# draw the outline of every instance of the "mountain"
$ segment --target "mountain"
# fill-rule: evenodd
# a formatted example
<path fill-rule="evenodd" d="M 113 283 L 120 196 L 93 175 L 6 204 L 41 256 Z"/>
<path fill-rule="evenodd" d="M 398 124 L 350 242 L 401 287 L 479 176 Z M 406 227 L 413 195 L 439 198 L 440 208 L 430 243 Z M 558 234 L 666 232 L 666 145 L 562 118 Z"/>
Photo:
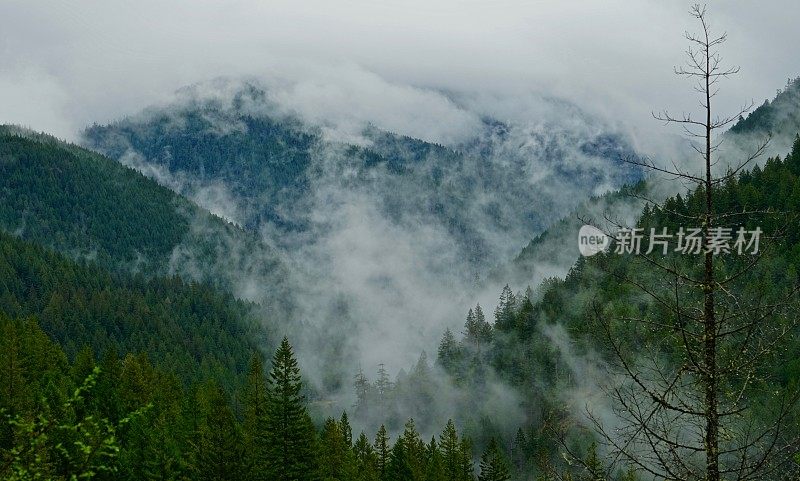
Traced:
<path fill-rule="evenodd" d="M 636 180 L 639 173 L 621 164 L 620 157 L 634 154 L 622 135 L 604 129 L 601 122 L 564 103 L 555 105 L 579 127 L 565 126 L 547 119 L 530 118 L 528 123 L 498 120 L 473 109 L 468 99 L 454 101 L 463 111 L 480 118 L 481 129 L 468 140 L 450 145 L 437 144 L 382 130 L 379 125 L 365 124 L 356 139 L 349 143 L 327 135 L 330 128 L 281 109 L 280 95 L 254 82 L 228 82 L 209 95 L 206 84 L 179 91 L 177 100 L 105 126 L 94 125 L 85 131 L 86 145 L 140 171 L 207 208 L 251 230 L 270 229 L 272 239 L 293 251 L 305 232 L 312 239 L 324 234 L 324 224 L 332 206 L 353 201 L 352 195 L 343 199 L 338 190 L 357 195 L 395 225 L 421 224 L 441 231 L 454 243 L 472 270 L 481 270 L 514 250 L 511 246 L 544 229 L 588 193 L 600 194 Z"/>
<path fill-rule="evenodd" d="M 483 264 L 492 240 L 522 227 L 502 224 L 509 215 L 526 213 L 514 203 L 498 203 L 503 186 L 512 197 L 526 183 L 512 184 L 523 172 L 523 154 L 498 154 L 516 144 L 522 152 L 550 152 L 564 161 L 565 143 L 530 134 L 522 145 L 515 126 L 486 119 L 481 138 L 454 148 L 365 127 L 359 145 L 330 141 L 322 132 L 286 119 L 230 117 L 204 104 L 198 109 L 149 113 L 162 120 L 89 129 L 106 141 L 117 140 L 119 160 L 137 167 L 135 171 L 97 153 L 7 126 L 0 137 L 0 227 L 0 371 L 6 381 L 0 390 L 0 474 L 31 472 L 55 479 L 89 471 L 102 479 L 192 478 L 207 474 L 236 479 L 263 476 L 264 457 L 276 454 L 275 425 L 290 411 L 294 428 L 281 434 L 306 446 L 303 472 L 338 479 L 358 471 L 368 480 L 378 479 L 378 463 L 402 477 L 424 472 L 440 473 L 445 461 L 470 480 L 475 452 L 487 447 L 484 459 L 522 479 L 555 471 L 580 473 L 561 462 L 562 441 L 594 465 L 599 462 L 589 434 L 580 427 L 587 410 L 613 420 L 616 412 L 602 390 L 615 349 L 636 358 L 654 352 L 659 365 L 680 366 L 681 315 L 672 326 L 631 324 L 631 316 L 664 318 L 663 305 L 619 279 L 634 276 L 645 285 L 667 286 L 690 305 L 702 298 L 694 285 L 680 291 L 649 263 L 611 252 L 571 262 L 575 222 L 608 210 L 647 231 L 652 226 L 676 228 L 704 208 L 701 189 L 666 195 L 664 210 L 628 201 L 630 195 L 651 194 L 652 184 L 633 175 L 620 190 L 573 201 L 581 215 L 567 217 L 532 241 L 515 260 L 522 277 L 548 260 L 572 265 L 563 278 L 554 277 L 523 293 L 504 287 L 491 321 L 478 304 L 468 311 L 461 336 L 445 330 L 432 366 L 418 341 L 444 325 L 429 320 L 464 310 L 467 285 L 447 278 Z M 775 306 L 797 286 L 800 240 L 791 214 L 800 210 L 800 138 L 796 134 L 789 155 L 771 158 L 721 185 L 713 196 L 720 211 L 748 211 L 735 225 L 764 228 L 772 245 L 760 263 L 729 255 L 717 263 L 720 277 L 748 267 L 729 288 L 756 305 Z M 757 371 L 726 373 L 726 383 L 750 387 L 747 397 L 725 389 L 722 400 L 758 406 L 741 419 L 746 426 L 765 424 L 799 374 L 795 301 L 750 324 L 757 335 L 735 329 L 719 355 L 726 362 L 743 358 L 737 343 L 781 333 L 780 349 L 770 350 Z M 392 357 L 388 342 L 418 360 L 392 380 L 383 365 L 372 383 L 349 348 L 362 345 L 368 355 Z M 313 428 L 306 416 L 329 413 L 343 404 L 355 373 L 353 421 L 370 432 L 385 423 L 396 441 L 380 430 L 373 451 L 365 435 L 354 444 L 348 414 Z M 236 298 L 249 291 L 269 308 L 271 295 L 301 304 L 296 313 L 323 315 L 291 330 L 282 318 L 265 318 L 259 306 Z M 258 351 L 286 330 L 303 346 L 302 367 L 312 388 L 325 387 L 309 404 L 289 340 L 281 342 L 268 379 Z M 591 164 L 584 171 L 574 164 L 554 165 L 543 181 L 561 189 L 559 175 L 596 185 L 602 179 Z M 578 146 L 596 160 L 630 154 L 619 141 L 601 134 Z M 141 140 L 142 148 L 166 138 L 150 160 L 129 148 L 129 135 Z M 696 258 L 671 253 L 670 265 L 697 274 Z M 785 422 L 781 442 L 797 438 L 797 423 Z M 217 208 L 215 216 L 173 191 Z M 421 436 L 439 432 L 439 442 L 424 443 Z M 569 204 L 554 196 L 541 205 Z"/>
<path fill-rule="evenodd" d="M 235 299 L 229 294 L 219 292 L 207 285 L 185 282 L 176 277 L 145 277 L 106 270 L 93 264 L 81 264 L 40 246 L 0 232 L 0 270 L 3 279 L 0 285 L 0 314 L 11 319 L 35 318 L 44 333 L 61 346 L 71 360 L 86 348 L 101 356 L 145 353 L 152 362 L 175 375 L 186 384 L 214 379 L 229 390 L 240 383 L 239 375 L 245 371 L 252 352 L 269 342 L 266 329 L 254 315 L 254 306 Z"/>
<path fill-rule="evenodd" d="M 779 91 L 772 101 L 768 100 L 748 114 L 746 118 L 742 118 L 729 130 L 733 133 L 740 134 L 750 133 L 761 134 L 768 133 L 777 138 L 784 137 L 792 138 L 800 129 L 800 77 L 793 79 L 789 79 L 785 88 Z"/>
<path fill-rule="evenodd" d="M 598 226 L 606 223 L 605 216 L 631 225 L 635 223 L 648 199 L 660 201 L 678 192 L 685 193 L 685 189 L 676 190 L 664 186 L 664 182 L 656 178 L 647 178 L 642 181 L 591 199 L 552 225 L 544 232 L 534 238 L 511 262 L 496 269 L 492 275 L 518 285 L 529 283 L 533 285 L 550 276 L 562 277 L 579 257 L 576 235 L 581 226 L 591 220 Z M 768 158 L 781 156 L 792 151 L 796 136 L 800 133 L 800 78 L 788 81 L 786 89 L 780 90 L 772 101 L 768 100 L 738 121 L 723 135 L 722 154 L 735 162 L 748 157 L 760 143 L 769 138 L 769 143 L 763 155 L 755 159 L 751 167 L 757 164 L 763 165 Z M 694 153 L 690 149 L 686 154 L 694 158 Z"/>
<path fill-rule="evenodd" d="M 93 152 L 15 127 L 2 126 L 0 133 L 0 228 L 21 238 L 59 251 L 74 259 L 88 260 L 112 270 L 164 276 L 179 275 L 188 280 L 205 281 L 253 300 L 266 300 L 277 308 L 286 299 L 285 268 L 276 252 L 257 237 L 211 214 L 141 174 Z M 272 286 L 262 291 L 251 290 L 250 285 Z"/>
<path fill-rule="evenodd" d="M 139 173 L 105 157 L 51 137 L 4 125 L 0 130 L 0 224 L 3 278 L 0 311 L 11 318 L 35 316 L 44 332 L 61 345 L 71 359 L 86 345 L 98 354 L 147 352 L 152 361 L 176 374 L 186 383 L 213 378 L 229 389 L 237 383 L 237 374 L 244 371 L 251 352 L 270 342 L 270 329 L 283 330 L 291 307 L 286 269 L 274 251 L 259 238 L 213 215 Z M 256 305 L 233 297 L 233 291 L 240 297 L 262 302 Z"/>

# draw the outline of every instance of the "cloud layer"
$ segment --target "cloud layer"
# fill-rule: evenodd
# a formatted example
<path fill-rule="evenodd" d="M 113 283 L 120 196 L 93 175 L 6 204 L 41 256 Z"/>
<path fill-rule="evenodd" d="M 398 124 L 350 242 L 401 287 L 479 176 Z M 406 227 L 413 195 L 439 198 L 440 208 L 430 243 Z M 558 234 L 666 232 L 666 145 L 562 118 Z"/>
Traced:
<path fill-rule="evenodd" d="M 682 62 L 682 31 L 692 27 L 685 2 L 656 0 L 551 2 L 511 0 L 484 2 L 462 0 L 385 2 L 312 0 L 308 2 L 243 0 L 222 4 L 208 0 L 165 2 L 145 0 L 133 4 L 116 0 L 72 2 L 7 0 L 0 7 L 0 121 L 26 124 L 72 139 L 86 123 L 108 121 L 157 101 L 183 85 L 223 75 L 260 75 L 279 72 L 290 77 L 310 79 L 293 93 L 301 111 L 306 100 L 317 99 L 312 115 L 338 114 L 379 116 L 388 123 L 423 137 L 429 129 L 449 140 L 473 120 L 451 115 L 448 106 L 424 97 L 409 99 L 404 90 L 408 85 L 493 93 L 512 98 L 522 92 L 535 90 L 565 97 L 635 125 L 647 125 L 649 111 L 664 106 L 695 108 L 688 85 L 670 75 L 672 66 Z M 769 98 L 785 78 L 800 73 L 800 61 L 792 52 L 796 18 L 800 15 L 800 4 L 787 0 L 758 4 L 741 0 L 712 5 L 712 24 L 730 32 L 730 42 L 725 51 L 727 59 L 743 66 L 743 75 L 725 90 L 720 104 L 733 107 L 743 100 Z M 428 124 L 408 125 L 407 114 L 426 107 L 433 116 Z M 328 80 L 351 75 L 350 88 L 330 88 Z M 391 89 L 381 85 L 367 72 L 373 72 L 390 83 Z M 363 100 L 350 108 L 351 99 Z"/>

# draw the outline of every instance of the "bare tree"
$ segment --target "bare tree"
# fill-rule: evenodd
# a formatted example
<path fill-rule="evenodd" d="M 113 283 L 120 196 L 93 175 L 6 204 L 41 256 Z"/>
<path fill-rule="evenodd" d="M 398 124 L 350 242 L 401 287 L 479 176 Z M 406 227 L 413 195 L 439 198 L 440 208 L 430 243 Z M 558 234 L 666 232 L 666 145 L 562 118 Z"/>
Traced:
<path fill-rule="evenodd" d="M 629 160 L 633 164 L 691 185 L 702 198 L 702 211 L 674 210 L 661 203 L 646 199 L 662 215 L 696 222 L 702 233 L 697 256 L 644 254 L 632 257 L 624 270 L 607 255 L 600 255 L 596 264 L 648 299 L 648 307 L 595 305 L 594 317 L 605 334 L 619 379 L 607 388 L 614 402 L 617 424 L 611 427 L 592 412 L 588 413 L 612 457 L 610 464 L 631 466 L 652 479 L 707 481 L 773 479 L 792 476 L 791 443 L 784 438 L 784 423 L 795 398 L 786 391 L 760 392 L 770 387 L 769 363 L 778 360 L 782 339 L 797 326 L 795 303 L 798 286 L 789 286 L 777 296 L 768 276 L 757 268 L 780 239 L 780 232 L 773 232 L 755 256 L 738 257 L 716 250 L 712 244 L 722 228 L 754 222 L 754 214 L 773 215 L 777 213 L 745 208 L 737 212 L 717 212 L 714 193 L 734 179 L 767 149 L 768 137 L 735 165 L 721 166 L 719 152 L 724 137 L 718 134 L 752 107 L 750 103 L 731 116 L 715 117 L 712 106 L 720 81 L 739 72 L 738 67 L 724 68 L 718 51 L 727 35 L 713 36 L 704 6 L 694 5 L 690 12 L 700 25 L 699 34 L 686 33 L 688 62 L 674 73 L 696 81 L 695 90 L 700 94 L 701 118 L 687 114 L 675 116 L 666 111 L 654 115 L 655 119 L 682 127 L 701 162 L 698 169 L 673 163 L 668 168 L 646 160 Z M 644 333 L 641 347 L 633 354 L 617 339 L 621 332 Z"/>

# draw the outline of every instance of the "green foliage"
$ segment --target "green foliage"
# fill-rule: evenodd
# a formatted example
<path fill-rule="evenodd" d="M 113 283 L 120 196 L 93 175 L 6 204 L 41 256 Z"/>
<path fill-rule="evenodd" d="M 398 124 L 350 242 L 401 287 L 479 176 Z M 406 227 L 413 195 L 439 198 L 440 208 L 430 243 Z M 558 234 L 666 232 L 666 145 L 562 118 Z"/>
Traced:
<path fill-rule="evenodd" d="M 113 272 L 138 273 L 149 277 L 179 275 L 187 281 L 205 282 L 230 292 L 238 290 L 243 279 L 272 285 L 262 296 L 276 312 L 291 311 L 291 303 L 287 301 L 286 269 L 274 251 L 258 237 L 213 215 L 153 180 L 113 160 L 56 139 L 9 126 L 0 126 L 0 230 L 58 252 L 72 259 L 89 261 Z"/>
<path fill-rule="evenodd" d="M 180 243 L 189 228 L 188 219 L 179 213 L 179 208 L 188 207 L 188 203 L 169 190 L 161 187 L 142 175 L 117 163 L 85 150 L 74 148 L 68 149 L 54 141 L 41 141 L 16 135 L 5 129 L 0 130 L 0 228 L 12 232 L 18 231 L 23 238 L 75 255 L 94 258 L 104 264 L 145 262 L 140 268 L 152 270 L 166 265 L 173 248 Z"/>
<path fill-rule="evenodd" d="M 376 465 L 378 477 L 381 481 L 385 481 L 389 479 L 388 469 L 389 465 L 391 448 L 390 440 L 385 425 L 381 425 L 376 435 L 374 446 L 376 457 Z"/>
<path fill-rule="evenodd" d="M 0 460 L 0 476 L 7 480 L 70 479 L 110 479 L 119 469 L 120 444 L 116 432 L 143 414 L 152 406 L 146 406 L 113 423 L 107 419 L 85 412 L 86 395 L 95 387 L 101 368 L 95 367 L 82 383 L 68 398 L 58 404 L 58 399 L 43 398 L 39 414 L 29 418 L 19 414 L 12 417 L 5 409 L 0 409 L 0 419 L 13 429 L 12 444 Z"/>
<path fill-rule="evenodd" d="M 273 357 L 272 368 L 269 375 L 269 394 L 267 406 L 267 464 L 271 479 L 278 481 L 290 481 L 315 479 L 317 469 L 315 456 L 316 442 L 314 428 L 306 409 L 305 400 L 301 392 L 302 387 L 299 368 L 288 340 L 285 336 Z"/>
<path fill-rule="evenodd" d="M 197 399 L 198 409 L 201 419 L 194 435 L 195 443 L 192 472 L 195 479 L 212 480 L 242 479 L 246 466 L 244 459 L 243 444 L 240 431 L 232 412 L 225 394 L 219 386 L 211 385 L 199 391 Z"/>
<path fill-rule="evenodd" d="M 495 439 L 493 437 L 481 458 L 480 467 L 480 473 L 478 477 L 478 481 L 508 481 L 510 477 L 509 467 Z"/>
<path fill-rule="evenodd" d="M 739 120 L 730 130 L 735 134 L 770 133 L 776 136 L 787 134 L 791 135 L 800 130 L 800 78 L 788 80 L 785 90 L 781 90 L 773 101 L 766 101 L 760 106 L 754 110 L 745 118 Z"/>
<path fill-rule="evenodd" d="M 82 265 L 29 243 L 0 232 L 0 312 L 13 318 L 36 317 L 42 330 L 64 347 L 68 357 L 76 356 L 86 344 L 99 353 L 113 352 L 120 353 L 146 352 L 156 363 L 176 373 L 187 383 L 211 378 L 216 379 L 229 390 L 235 387 L 237 374 L 245 371 L 253 343 L 264 339 L 264 335 L 251 313 L 254 306 L 237 300 L 206 285 L 187 283 L 176 277 L 146 279 L 140 276 L 111 272 L 92 265 Z M 81 356 L 86 361 L 88 353 L 84 352 Z"/>
<path fill-rule="evenodd" d="M 247 479 L 253 481 L 267 481 L 269 473 L 267 462 L 268 456 L 269 437 L 268 428 L 269 394 L 263 364 L 259 355 L 254 355 L 251 362 L 244 394 L 244 417 L 243 430 L 245 450 L 246 474 Z"/>
<path fill-rule="evenodd" d="M 344 426 L 332 418 L 328 418 L 325 423 L 320 436 L 319 449 L 319 462 L 320 476 L 323 481 L 337 481 L 354 479 L 356 475 L 356 460 L 354 451 L 348 441 L 347 434 Z"/>
<path fill-rule="evenodd" d="M 439 443 L 442 457 L 442 463 L 445 479 L 452 481 L 465 481 L 473 479 L 472 454 L 468 440 L 460 440 L 452 420 L 448 420 L 447 424 L 441 434 Z"/>
<path fill-rule="evenodd" d="M 354 444 L 353 449 L 355 463 L 356 481 L 379 481 L 380 477 L 378 465 L 378 456 L 365 434 L 362 432 Z"/>

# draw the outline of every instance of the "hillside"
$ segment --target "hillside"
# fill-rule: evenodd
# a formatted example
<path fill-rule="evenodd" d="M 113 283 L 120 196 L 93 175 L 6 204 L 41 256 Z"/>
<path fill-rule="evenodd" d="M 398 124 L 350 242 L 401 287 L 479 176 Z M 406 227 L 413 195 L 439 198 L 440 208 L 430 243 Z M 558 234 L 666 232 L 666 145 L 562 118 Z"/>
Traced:
<path fill-rule="evenodd" d="M 162 278 L 111 272 L 91 264 L 80 264 L 42 247 L 0 232 L 0 314 L 6 318 L 36 319 L 42 330 L 63 349 L 69 359 L 73 359 L 85 348 L 99 356 L 145 353 L 153 363 L 174 374 L 186 384 L 214 379 L 229 390 L 239 385 L 251 354 L 267 343 L 267 329 L 254 315 L 254 306 L 235 299 L 230 295 L 216 291 L 208 285 L 185 282 L 176 277 Z"/>
<path fill-rule="evenodd" d="M 776 97 L 772 100 L 767 100 L 751 112 L 745 118 L 741 118 L 730 130 L 733 134 L 756 133 L 769 133 L 778 138 L 784 136 L 790 136 L 800 130 L 800 78 L 789 79 L 785 88 L 778 91 Z"/>
<path fill-rule="evenodd" d="M 633 155 L 623 135 L 606 130 L 603 124 L 565 103 L 554 106 L 570 117 L 569 127 L 547 119 L 529 119 L 530 125 L 485 117 L 479 132 L 468 141 L 445 146 L 382 130 L 379 126 L 366 124 L 358 137 L 349 142 L 325 134 L 336 126 L 318 125 L 282 110 L 275 98 L 280 94 L 252 82 L 192 86 L 182 90 L 171 103 L 154 107 L 109 125 L 95 125 L 85 130 L 86 145 L 140 171 L 207 208 L 253 230 L 267 230 L 274 241 L 293 251 L 302 237 L 318 238 L 326 233 L 318 218 L 332 215 L 326 209 L 353 201 L 340 193 L 346 190 L 368 202 L 379 214 L 402 228 L 418 223 L 445 232 L 471 270 L 482 270 L 513 250 L 510 245 L 549 225 L 588 193 L 603 192 L 637 180 L 638 173 L 619 162 L 620 155 Z M 477 116 L 468 105 L 454 101 L 465 112 Z"/>
<path fill-rule="evenodd" d="M 632 224 L 640 214 L 647 197 L 659 202 L 667 195 L 676 193 L 664 188 L 664 182 L 653 178 L 647 178 L 640 182 L 589 200 L 561 219 L 555 222 L 545 231 L 531 240 L 511 262 L 496 269 L 493 275 L 502 278 L 515 285 L 538 284 L 541 280 L 551 276 L 563 276 L 579 257 L 575 238 L 580 227 L 590 220 L 602 224 L 605 216 Z M 734 159 L 741 159 L 750 154 L 755 145 L 767 138 L 771 139 L 766 152 L 755 162 L 763 165 L 767 158 L 782 155 L 793 149 L 793 142 L 800 129 L 800 78 L 789 81 L 785 89 L 779 91 L 775 98 L 754 109 L 746 118 L 739 119 L 724 135 L 723 152 Z"/>
<path fill-rule="evenodd" d="M 59 251 L 74 259 L 89 260 L 112 270 L 150 275 L 179 275 L 188 280 L 205 281 L 252 300 L 264 301 L 278 310 L 289 308 L 283 305 L 286 271 L 276 253 L 258 238 L 226 222 L 139 173 L 107 158 L 81 148 L 13 127 L 0 127 L 0 230 Z M 252 284 L 266 286 L 263 290 L 253 291 Z"/>

